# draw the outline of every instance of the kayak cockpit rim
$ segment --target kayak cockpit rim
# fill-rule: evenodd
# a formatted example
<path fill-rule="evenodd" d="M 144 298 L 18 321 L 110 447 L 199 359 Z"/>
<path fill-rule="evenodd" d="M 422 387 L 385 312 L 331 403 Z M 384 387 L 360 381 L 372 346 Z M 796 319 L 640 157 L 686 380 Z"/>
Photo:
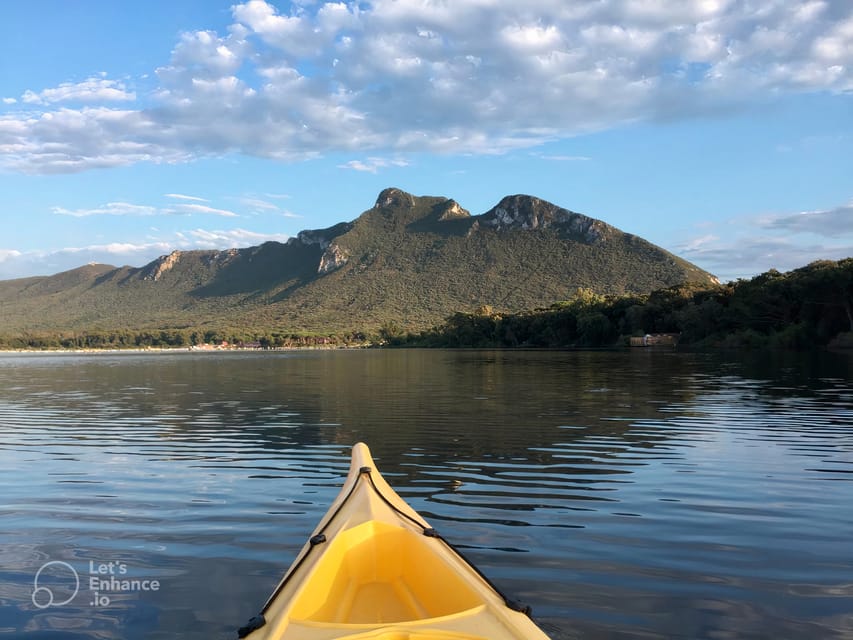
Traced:
<path fill-rule="evenodd" d="M 365 460 L 372 462 L 368 447 L 360 442 L 353 447 L 353 454 L 350 472 L 338 496 L 309 539 L 297 558 L 288 570 L 264 605 L 259 614 L 237 631 L 240 639 L 267 624 L 266 616 L 273 605 L 300 569 L 318 547 L 323 547 L 331 539 L 325 534 L 362 484 L 369 483 L 369 490 L 397 516 L 410 526 L 396 529 L 400 535 L 419 535 L 437 540 L 481 579 L 493 593 L 499 597 L 507 608 L 521 613 L 532 619 L 532 611 L 530 607 L 510 599 L 472 562 L 456 547 L 420 518 L 418 513 L 398 497 L 377 471 L 378 484 L 374 475 L 375 470 L 371 464 L 359 464 Z M 402 505 L 394 504 L 378 485 L 385 486 Z M 343 531 L 331 535 L 332 540 Z M 372 521 L 365 521 L 360 527 Z M 316 570 L 316 565 L 310 572 Z M 294 608 L 299 603 L 293 603 Z"/>

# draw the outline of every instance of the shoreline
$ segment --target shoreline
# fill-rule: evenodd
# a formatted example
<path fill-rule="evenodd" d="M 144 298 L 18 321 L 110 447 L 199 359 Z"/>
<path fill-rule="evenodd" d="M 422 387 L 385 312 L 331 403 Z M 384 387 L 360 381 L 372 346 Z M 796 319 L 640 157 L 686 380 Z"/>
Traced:
<path fill-rule="evenodd" d="M 219 348 L 167 347 L 96 348 L 78 348 L 68 349 L 64 348 L 48 349 L 0 349 L 0 355 L 25 354 L 43 354 L 47 355 L 68 354 L 143 354 L 147 353 L 204 354 L 239 353 L 259 353 L 276 352 L 334 350 L 356 350 L 380 347 L 380 345 L 369 344 L 361 346 L 349 345 L 330 345 L 262 348 Z"/>

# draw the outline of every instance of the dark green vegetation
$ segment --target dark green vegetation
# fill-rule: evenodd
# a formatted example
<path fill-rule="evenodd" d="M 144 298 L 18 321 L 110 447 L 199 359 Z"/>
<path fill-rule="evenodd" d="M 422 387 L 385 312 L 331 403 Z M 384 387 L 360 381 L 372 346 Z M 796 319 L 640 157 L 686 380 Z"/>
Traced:
<path fill-rule="evenodd" d="M 505 347 L 518 346 L 551 347 L 596 347 L 626 344 L 628 337 L 654 333 L 679 333 L 681 343 L 700 347 L 805 349 L 832 343 L 840 347 L 853 347 L 853 257 L 838 262 L 820 261 L 787 273 L 772 270 L 754 278 L 721 285 L 681 285 L 659 290 L 647 295 L 604 296 L 587 289 L 579 289 L 570 300 L 553 305 L 549 308 L 520 313 L 497 313 L 487 306 L 474 313 L 454 313 L 442 326 L 417 334 L 388 333 L 387 338 L 393 344 L 419 346 Z"/>
<path fill-rule="evenodd" d="M 396 189 L 385 189 L 374 206 L 352 221 L 321 230 L 305 231 L 287 242 L 225 251 L 176 251 L 141 268 L 90 265 L 52 276 L 0 281 L 0 332 L 7 346 L 142 346 L 181 345 L 222 340 L 258 342 L 274 345 L 316 341 L 318 336 L 375 333 L 384 327 L 385 333 L 416 332 L 438 324 L 455 311 L 476 309 L 484 305 L 515 313 L 571 297 L 578 288 L 589 288 L 603 295 L 643 295 L 660 288 L 689 284 L 709 286 L 716 281 L 710 274 L 648 242 L 598 221 L 529 196 L 508 196 L 489 212 L 473 217 L 452 200 L 439 197 L 416 197 Z"/>

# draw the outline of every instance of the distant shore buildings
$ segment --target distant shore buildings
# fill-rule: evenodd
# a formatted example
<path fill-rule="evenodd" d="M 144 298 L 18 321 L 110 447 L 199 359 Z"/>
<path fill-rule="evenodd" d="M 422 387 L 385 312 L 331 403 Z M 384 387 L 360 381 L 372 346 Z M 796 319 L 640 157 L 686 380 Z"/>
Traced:
<path fill-rule="evenodd" d="M 670 346 L 677 346 L 679 340 L 680 334 L 676 333 L 660 333 L 658 334 L 647 334 L 643 336 L 630 338 L 630 346 L 633 347 Z"/>

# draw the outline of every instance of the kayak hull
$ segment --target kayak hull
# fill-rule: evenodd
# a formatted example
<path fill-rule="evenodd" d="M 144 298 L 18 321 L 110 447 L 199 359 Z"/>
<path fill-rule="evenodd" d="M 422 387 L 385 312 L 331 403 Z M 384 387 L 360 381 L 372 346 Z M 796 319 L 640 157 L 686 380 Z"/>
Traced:
<path fill-rule="evenodd" d="M 303 549 L 253 623 L 258 628 L 243 628 L 240 635 L 251 640 L 332 640 L 457 640 L 548 639 L 527 614 L 512 608 L 510 603 L 488 580 L 431 528 L 427 522 L 393 491 L 375 467 L 368 448 L 361 442 L 354 446 L 350 471 L 341 491 Z"/>

